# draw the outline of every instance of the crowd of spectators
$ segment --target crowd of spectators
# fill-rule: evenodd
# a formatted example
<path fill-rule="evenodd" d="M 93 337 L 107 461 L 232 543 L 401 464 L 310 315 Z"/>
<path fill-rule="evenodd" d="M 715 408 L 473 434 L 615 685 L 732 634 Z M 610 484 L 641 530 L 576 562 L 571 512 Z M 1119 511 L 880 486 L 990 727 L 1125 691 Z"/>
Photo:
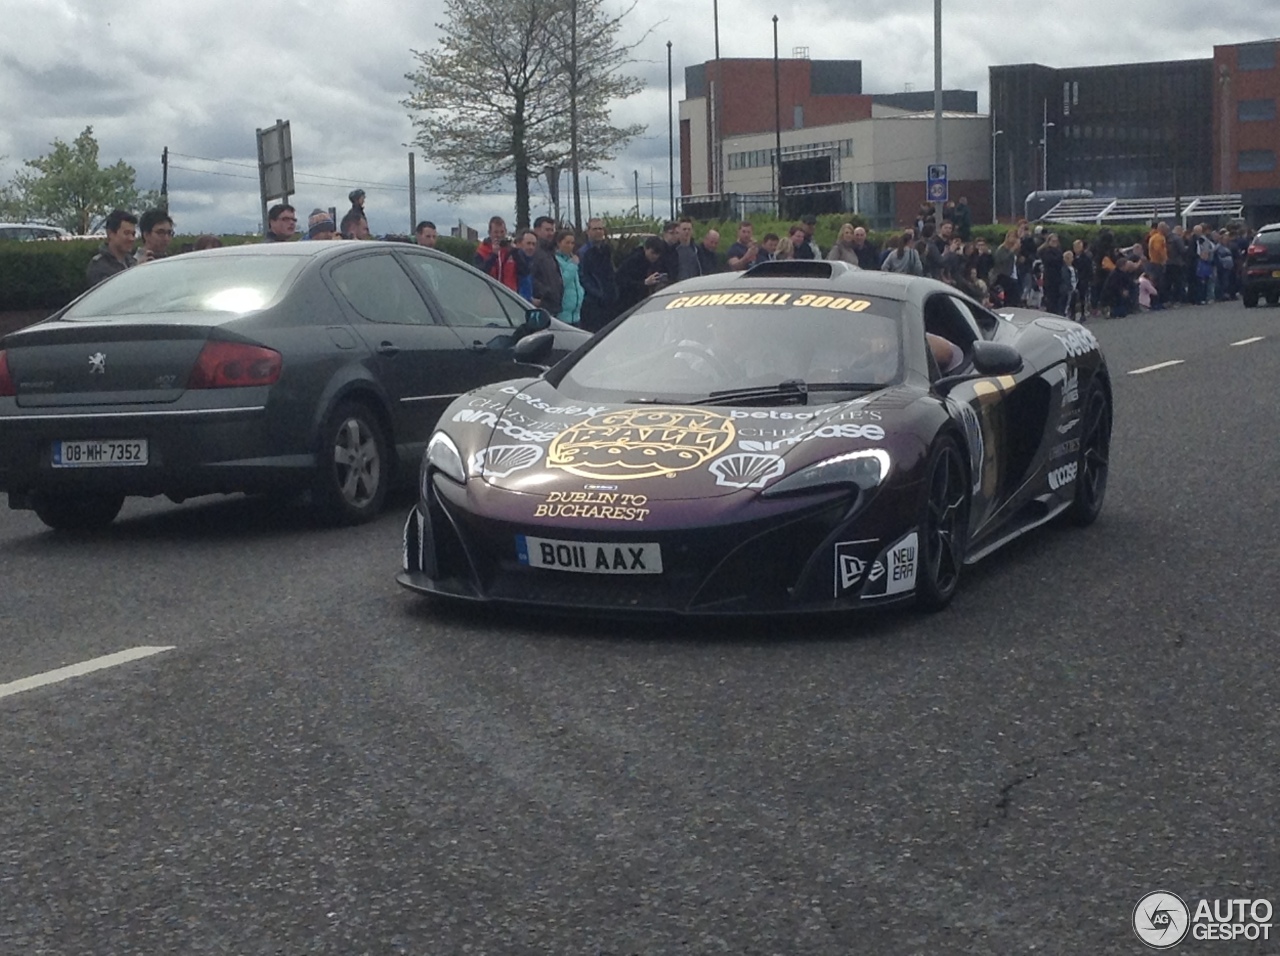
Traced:
<path fill-rule="evenodd" d="M 1238 298 L 1243 261 L 1252 236 L 1244 225 L 1216 230 L 1197 224 L 1189 230 L 1157 220 L 1141 241 L 1122 248 L 1104 227 L 1091 242 L 1076 238 L 1067 248 L 1052 229 L 1020 220 L 993 249 L 983 237 L 973 238 L 971 215 L 966 198 L 945 205 L 939 222 L 931 204 L 922 204 L 916 222 L 878 247 L 860 224 L 844 223 L 826 254 L 814 238 L 816 217 L 805 214 L 781 236 L 770 231 L 757 240 L 752 222 L 739 222 L 734 240 L 720 258 L 721 233 L 709 228 L 699 238 L 689 217 L 664 223 L 661 235 L 649 237 L 618 261 L 602 219 L 590 218 L 583 238 L 544 215 L 511 236 L 504 218 L 492 216 L 472 264 L 530 302 L 567 322 L 595 331 L 660 287 L 720 271 L 741 271 L 768 261 L 826 258 L 858 269 L 926 276 L 948 283 L 990 307 L 1027 306 L 1085 321 L 1092 317 L 1121 317 L 1135 311 Z M 89 265 L 90 285 L 130 266 L 165 257 L 174 233 L 173 221 L 166 210 L 149 210 L 140 218 L 118 209 L 106 220 L 107 239 Z M 304 241 L 371 238 L 363 189 L 349 193 L 350 208 L 336 224 L 333 211 L 315 208 L 307 218 Z M 299 218 L 293 206 L 282 202 L 269 208 L 264 242 L 283 242 L 298 239 Z M 439 234 L 434 222 L 418 222 L 413 238 L 391 236 L 435 248 Z M 221 244 L 215 236 L 200 236 L 195 249 Z"/>

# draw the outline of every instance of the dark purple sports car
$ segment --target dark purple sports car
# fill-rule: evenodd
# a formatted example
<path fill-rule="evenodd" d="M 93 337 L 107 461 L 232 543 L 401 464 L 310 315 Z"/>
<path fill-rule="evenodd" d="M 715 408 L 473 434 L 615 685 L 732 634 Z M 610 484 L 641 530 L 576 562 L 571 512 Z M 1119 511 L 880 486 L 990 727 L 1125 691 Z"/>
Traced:
<path fill-rule="evenodd" d="M 925 279 L 857 271 L 838 263 L 782 263 L 688 281 L 655 294 L 542 377 L 483 387 L 458 399 L 444 412 L 422 462 L 420 500 L 405 523 L 402 586 L 447 598 L 588 610 L 718 614 L 856 609 L 911 602 L 935 610 L 950 602 L 964 566 L 1057 515 L 1081 525 L 1094 521 L 1102 506 L 1107 482 L 1112 406 L 1107 367 L 1094 336 L 1078 323 L 1022 309 L 995 314 L 945 284 Z"/>

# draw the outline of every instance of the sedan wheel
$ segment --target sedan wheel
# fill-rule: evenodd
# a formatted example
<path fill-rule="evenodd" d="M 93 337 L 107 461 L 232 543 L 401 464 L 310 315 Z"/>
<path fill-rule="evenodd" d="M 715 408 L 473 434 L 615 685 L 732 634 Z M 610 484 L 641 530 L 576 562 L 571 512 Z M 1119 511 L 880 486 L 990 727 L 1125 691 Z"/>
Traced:
<path fill-rule="evenodd" d="M 389 463 L 386 443 L 380 423 L 368 407 L 359 403 L 346 403 L 336 408 L 328 420 L 322 439 L 314 496 L 317 509 L 324 520 L 336 524 L 355 524 L 370 520 L 381 511 L 387 492 Z"/>
<path fill-rule="evenodd" d="M 39 493 L 33 499 L 32 506 L 39 519 L 50 528 L 59 531 L 92 531 L 104 528 L 112 523 L 121 509 L 124 501 L 124 495 L 102 494 L 61 494 Z"/>
<path fill-rule="evenodd" d="M 920 524 L 919 563 L 916 598 L 917 606 L 930 611 L 940 610 L 949 604 L 958 586 L 965 553 L 969 510 L 969 490 L 965 467 L 956 442 L 945 437 L 935 447 L 930 457 L 925 504 Z"/>
<path fill-rule="evenodd" d="M 1081 445 L 1075 498 L 1065 514 L 1071 523 L 1082 527 L 1094 523 L 1102 508 L 1107 484 L 1112 423 L 1112 411 L 1109 396 L 1103 384 L 1095 379 L 1091 384 L 1086 395 L 1082 420 Z"/>

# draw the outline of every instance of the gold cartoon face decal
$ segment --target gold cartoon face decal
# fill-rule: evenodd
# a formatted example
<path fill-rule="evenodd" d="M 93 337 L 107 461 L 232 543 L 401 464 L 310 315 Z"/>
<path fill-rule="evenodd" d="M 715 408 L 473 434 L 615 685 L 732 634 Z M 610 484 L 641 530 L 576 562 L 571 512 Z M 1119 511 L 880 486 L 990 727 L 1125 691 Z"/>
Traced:
<path fill-rule="evenodd" d="M 714 412 L 664 408 L 636 408 L 601 413 L 566 428 L 550 443 L 545 467 L 558 468 L 582 477 L 614 480 L 658 477 L 692 469 L 704 464 L 729 447 L 736 438 L 736 430 L 731 418 Z"/>

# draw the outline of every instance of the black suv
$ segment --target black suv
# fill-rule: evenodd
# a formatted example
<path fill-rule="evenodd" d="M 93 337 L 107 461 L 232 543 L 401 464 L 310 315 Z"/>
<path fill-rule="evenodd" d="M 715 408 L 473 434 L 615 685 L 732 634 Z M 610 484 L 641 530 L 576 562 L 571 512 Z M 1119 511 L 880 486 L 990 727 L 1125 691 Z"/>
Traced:
<path fill-rule="evenodd" d="M 1261 227 L 1248 247 L 1244 266 L 1242 296 L 1244 306 L 1250 308 L 1257 305 L 1260 296 L 1264 296 L 1268 304 L 1275 305 L 1280 301 L 1280 223 Z"/>

